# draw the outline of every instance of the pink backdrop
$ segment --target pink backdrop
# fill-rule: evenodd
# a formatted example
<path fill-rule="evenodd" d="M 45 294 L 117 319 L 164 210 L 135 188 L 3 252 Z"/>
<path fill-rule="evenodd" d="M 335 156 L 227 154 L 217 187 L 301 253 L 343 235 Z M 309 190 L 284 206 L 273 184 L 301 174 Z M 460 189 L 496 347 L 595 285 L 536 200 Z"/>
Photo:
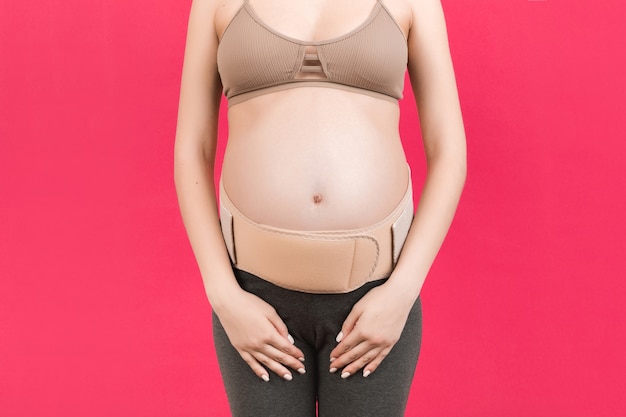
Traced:
<path fill-rule="evenodd" d="M 0 416 L 227 416 L 228 412 L 210 335 L 210 309 L 179 215 L 172 176 L 173 146 L 181 65 L 190 1 L 42 1 L 34 2 L 2 1 L 0 14 Z M 623 124 L 626 94 L 626 39 L 624 2 L 580 0 L 559 1 L 443 0 L 469 144 L 469 176 L 456 219 L 422 293 L 424 308 L 424 342 L 409 406 L 408 416 L 617 416 L 626 413 L 625 245 L 626 131 Z M 401 129 L 417 185 L 424 177 L 424 164 L 412 98 L 407 88 Z"/>

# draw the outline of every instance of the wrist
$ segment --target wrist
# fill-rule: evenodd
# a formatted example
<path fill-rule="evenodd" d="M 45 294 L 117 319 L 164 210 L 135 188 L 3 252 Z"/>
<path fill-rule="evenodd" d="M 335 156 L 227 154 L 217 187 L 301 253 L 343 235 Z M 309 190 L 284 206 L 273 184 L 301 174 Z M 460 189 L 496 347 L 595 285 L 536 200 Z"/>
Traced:
<path fill-rule="evenodd" d="M 419 296 L 424 280 L 415 278 L 416 274 L 406 274 L 395 269 L 384 285 L 391 291 L 394 293 L 394 300 L 406 300 L 408 303 L 413 304 Z"/>
<path fill-rule="evenodd" d="M 223 283 L 218 287 L 206 292 L 211 307 L 215 313 L 219 316 L 220 312 L 232 305 L 237 304 L 237 299 L 244 290 L 239 285 L 235 280 L 233 283 Z"/>

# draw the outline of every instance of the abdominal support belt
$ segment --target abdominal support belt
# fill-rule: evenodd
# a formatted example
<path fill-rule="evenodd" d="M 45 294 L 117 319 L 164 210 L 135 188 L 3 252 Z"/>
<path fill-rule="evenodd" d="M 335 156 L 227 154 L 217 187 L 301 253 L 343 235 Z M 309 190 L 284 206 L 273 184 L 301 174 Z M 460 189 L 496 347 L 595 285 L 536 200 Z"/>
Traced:
<path fill-rule="evenodd" d="M 408 187 L 398 206 L 383 220 L 373 225 L 358 229 L 322 231 L 300 231 L 283 229 L 257 223 L 243 215 L 231 202 L 220 178 L 220 219 L 222 231 L 231 261 L 236 268 L 249 272 L 284 288 L 311 293 L 342 293 L 351 291 L 370 281 L 388 277 L 399 257 L 413 218 L 413 203 L 410 170 Z"/>

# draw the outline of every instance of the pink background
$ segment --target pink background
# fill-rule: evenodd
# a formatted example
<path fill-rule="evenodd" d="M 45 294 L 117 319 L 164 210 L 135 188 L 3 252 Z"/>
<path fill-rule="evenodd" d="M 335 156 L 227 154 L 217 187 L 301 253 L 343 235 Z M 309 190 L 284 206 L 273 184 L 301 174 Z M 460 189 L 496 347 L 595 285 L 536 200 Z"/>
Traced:
<path fill-rule="evenodd" d="M 190 1 L 2 1 L 0 15 L 0 416 L 228 416 L 210 333 L 210 309 L 178 212 L 172 175 L 173 147 L 181 66 Z M 424 340 L 407 416 L 617 416 L 626 414 L 626 352 L 625 169 L 626 34 L 623 26 L 626 7 L 622 1 L 443 0 L 469 145 L 469 176 L 455 222 L 422 292 L 424 311 Z M 407 88 L 401 129 L 416 183 L 423 181 L 424 164 L 411 94 Z"/>

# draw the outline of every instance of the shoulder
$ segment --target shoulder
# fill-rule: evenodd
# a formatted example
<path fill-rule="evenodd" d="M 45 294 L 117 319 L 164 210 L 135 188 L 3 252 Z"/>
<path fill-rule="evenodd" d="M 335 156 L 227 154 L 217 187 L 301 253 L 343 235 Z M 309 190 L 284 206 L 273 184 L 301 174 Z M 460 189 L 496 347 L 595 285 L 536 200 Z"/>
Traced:
<path fill-rule="evenodd" d="M 189 26 L 194 25 L 199 26 L 206 31 L 214 32 L 217 39 L 219 37 L 237 11 L 243 4 L 246 0 L 192 0 L 189 18 Z"/>
<path fill-rule="evenodd" d="M 213 13 L 213 21 L 218 38 L 220 38 L 228 25 L 247 0 L 211 0 L 215 5 Z"/>
<path fill-rule="evenodd" d="M 389 11 L 394 18 L 407 34 L 416 24 L 420 24 L 424 21 L 428 21 L 429 17 L 440 12 L 442 8 L 440 0 L 379 0 Z"/>
<path fill-rule="evenodd" d="M 403 32 L 407 39 L 410 30 L 412 18 L 412 12 L 410 2 L 409 0 L 379 0 L 389 12 Z"/>
<path fill-rule="evenodd" d="M 403 0 L 407 5 L 411 14 L 411 31 L 424 34 L 429 32 L 432 36 L 433 32 L 440 32 L 445 29 L 445 25 L 441 0 Z"/>

